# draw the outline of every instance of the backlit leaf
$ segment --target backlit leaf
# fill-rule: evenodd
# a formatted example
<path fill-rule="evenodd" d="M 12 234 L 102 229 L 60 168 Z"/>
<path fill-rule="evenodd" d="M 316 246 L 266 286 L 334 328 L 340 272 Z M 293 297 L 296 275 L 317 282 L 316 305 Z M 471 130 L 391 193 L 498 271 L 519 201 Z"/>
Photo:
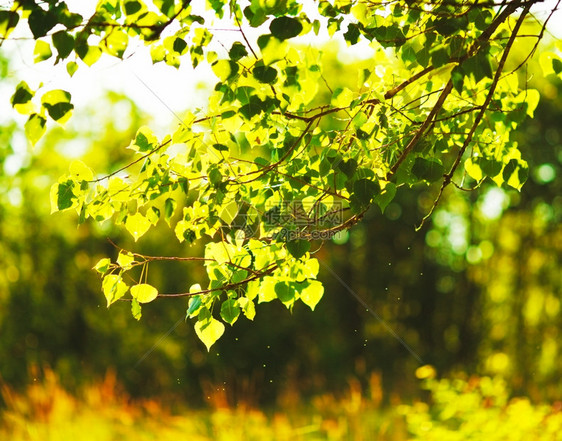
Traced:
<path fill-rule="evenodd" d="M 70 163 L 69 170 L 70 174 L 75 180 L 80 181 L 89 181 L 93 180 L 94 175 L 91 169 L 83 162 L 79 160 L 75 160 Z"/>
<path fill-rule="evenodd" d="M 61 124 L 64 124 L 70 118 L 74 106 L 70 103 L 71 97 L 70 93 L 63 90 L 58 89 L 56 90 L 48 91 L 41 97 L 42 105 L 47 111 L 50 117 Z"/>
<path fill-rule="evenodd" d="M 19 21 L 19 15 L 17 12 L 13 11 L 0 10 L 0 38 L 3 39 L 7 38 L 11 31 L 15 28 Z"/>
<path fill-rule="evenodd" d="M 11 96 L 11 104 L 18 112 L 23 114 L 27 114 L 31 112 L 33 108 L 31 101 L 34 95 L 34 93 L 29 87 L 24 80 L 17 85 L 15 93 Z"/>
<path fill-rule="evenodd" d="M 109 33 L 103 41 L 103 47 L 108 54 L 120 58 L 122 58 L 125 51 L 128 45 L 128 37 L 127 33 L 118 29 L 114 29 L 111 33 Z"/>
<path fill-rule="evenodd" d="M 104 274 L 108 271 L 109 267 L 111 264 L 111 259 L 107 258 L 101 258 L 96 264 L 93 269 L 102 274 Z"/>
<path fill-rule="evenodd" d="M 107 302 L 108 307 L 113 303 L 123 297 L 129 288 L 123 281 L 120 275 L 111 274 L 104 277 L 102 284 L 102 289 Z"/>
<path fill-rule="evenodd" d="M 324 288 L 320 282 L 315 280 L 310 280 L 305 288 L 301 290 L 300 294 L 300 298 L 313 312 L 316 306 L 321 299 L 324 292 Z"/>
<path fill-rule="evenodd" d="M 137 212 L 134 215 L 128 216 L 125 222 L 125 227 L 133 237 L 135 241 L 136 241 L 146 233 L 152 224 L 142 214 Z"/>
<path fill-rule="evenodd" d="M 45 118 L 40 115 L 35 113 L 31 115 L 25 124 L 25 130 L 26 136 L 33 146 L 39 141 L 44 134 L 46 130 L 46 122 Z"/>
<path fill-rule="evenodd" d="M 200 313 L 199 318 L 194 327 L 197 335 L 199 339 L 206 345 L 208 352 L 212 346 L 223 334 L 225 330 L 224 324 L 212 317 L 207 309 L 206 313 Z"/>
<path fill-rule="evenodd" d="M 140 304 L 136 299 L 132 299 L 131 304 L 131 312 L 133 316 L 136 320 L 140 320 L 140 319 L 142 315 L 142 308 Z"/>
<path fill-rule="evenodd" d="M 142 283 L 131 287 L 130 289 L 132 297 L 140 303 L 148 303 L 156 299 L 158 295 L 158 292 L 156 288 L 146 283 Z"/>
<path fill-rule="evenodd" d="M 231 298 L 223 302 L 221 306 L 221 316 L 224 321 L 232 326 L 236 321 L 240 314 L 240 308 L 237 303 L 236 299 Z"/>
<path fill-rule="evenodd" d="M 130 269 L 132 267 L 132 263 L 134 263 L 135 259 L 134 255 L 132 253 L 124 251 L 120 251 L 117 260 L 117 264 L 124 270 Z"/>
<path fill-rule="evenodd" d="M 34 62 L 37 63 L 49 59 L 52 55 L 51 46 L 46 42 L 42 40 L 37 40 L 35 44 L 34 53 L 33 51 L 34 57 Z"/>

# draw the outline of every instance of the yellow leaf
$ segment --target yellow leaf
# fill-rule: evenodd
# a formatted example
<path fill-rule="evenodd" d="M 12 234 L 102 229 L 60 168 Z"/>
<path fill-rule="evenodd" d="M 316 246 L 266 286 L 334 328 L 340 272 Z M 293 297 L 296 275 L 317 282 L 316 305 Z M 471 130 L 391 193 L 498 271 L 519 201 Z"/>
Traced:
<path fill-rule="evenodd" d="M 215 74 L 221 81 L 225 81 L 230 77 L 231 71 L 231 66 L 228 60 L 219 60 L 219 61 L 215 63 L 212 67 L 212 69 Z"/>
<path fill-rule="evenodd" d="M 309 285 L 300 292 L 300 297 L 303 302 L 313 310 L 318 303 L 322 297 L 324 292 L 324 288 L 320 282 L 315 280 L 311 280 L 313 281 L 309 281 Z"/>
<path fill-rule="evenodd" d="M 352 91 L 345 87 L 336 89 L 332 97 L 331 104 L 335 107 L 344 108 L 349 106 L 353 100 L 354 96 Z"/>
<path fill-rule="evenodd" d="M 128 287 L 122 280 L 121 276 L 112 274 L 104 277 L 102 284 L 102 289 L 107 301 L 107 305 L 108 307 L 117 300 L 121 298 L 128 291 Z"/>
<path fill-rule="evenodd" d="M 220 217 L 223 222 L 227 225 L 231 225 L 231 224 L 238 214 L 239 209 L 238 205 L 235 200 L 225 205 L 221 212 Z"/>
<path fill-rule="evenodd" d="M 275 291 L 275 286 L 277 281 L 274 277 L 266 276 L 263 280 L 260 286 L 258 299 L 258 303 L 270 302 L 278 297 Z"/>
<path fill-rule="evenodd" d="M 199 338 L 205 345 L 209 351 L 211 346 L 221 337 L 224 332 L 225 328 L 224 324 L 219 321 L 215 319 L 212 316 L 200 321 L 197 321 L 194 327 L 197 335 Z"/>
<path fill-rule="evenodd" d="M 281 60 L 287 55 L 289 48 L 288 43 L 284 40 L 282 41 L 274 37 L 270 37 L 268 41 L 266 46 L 262 50 L 262 55 L 263 61 L 265 65 L 269 65 L 276 61 Z"/>
<path fill-rule="evenodd" d="M 156 288 L 148 284 L 138 284 L 130 288 L 131 293 L 132 297 L 140 303 L 148 303 L 156 299 L 158 295 L 158 292 Z"/>
<path fill-rule="evenodd" d="M 118 257 L 117 260 L 118 265 L 122 267 L 122 268 L 126 270 L 131 268 L 134 261 L 134 257 L 132 253 L 128 252 L 120 252 Z"/>
<path fill-rule="evenodd" d="M 478 181 L 482 180 L 483 176 L 483 173 L 479 164 L 474 161 L 478 158 L 468 158 L 465 162 L 465 166 L 464 164 L 465 169 L 469 176 L 471 176 L 474 180 Z"/>
<path fill-rule="evenodd" d="M 75 160 L 71 162 L 69 169 L 71 176 L 75 179 L 81 181 L 92 181 L 94 176 L 92 170 L 81 161 L 79 160 Z"/>
<path fill-rule="evenodd" d="M 131 199 L 129 195 L 129 188 L 127 184 L 121 178 L 113 176 L 109 179 L 108 190 L 109 196 L 112 202 L 127 202 Z"/>
<path fill-rule="evenodd" d="M 111 264 L 111 260 L 108 258 L 101 258 L 94 267 L 95 270 L 102 274 L 104 274 L 108 269 Z"/>
<path fill-rule="evenodd" d="M 125 222 L 125 227 L 133 237 L 135 241 L 136 241 L 146 233 L 152 224 L 141 214 L 137 212 L 137 213 L 131 216 L 128 216 Z"/>

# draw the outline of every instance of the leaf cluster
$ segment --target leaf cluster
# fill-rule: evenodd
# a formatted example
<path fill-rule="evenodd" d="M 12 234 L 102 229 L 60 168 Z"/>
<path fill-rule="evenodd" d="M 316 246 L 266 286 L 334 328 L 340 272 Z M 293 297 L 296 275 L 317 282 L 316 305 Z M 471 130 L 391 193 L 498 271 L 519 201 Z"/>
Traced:
<path fill-rule="evenodd" d="M 316 12 L 306 12 L 298 0 L 253 1 L 243 9 L 235 2 L 209 0 L 212 16 L 194 15 L 190 1 L 101 0 L 89 20 L 69 11 L 64 2 L 52 0 L 40 5 L 27 1 L 16 1 L 10 11 L 0 11 L 0 32 L 3 39 L 24 20 L 36 41 L 34 56 L 36 62 L 69 60 L 66 67 L 71 76 L 80 65 L 95 65 L 102 53 L 123 59 L 133 38 L 148 45 L 152 61 L 177 67 L 187 58 L 194 67 L 207 62 L 218 79 L 205 112 L 187 115 L 176 131 L 159 140 L 148 127 L 141 127 L 128 147 L 134 157 L 128 165 L 110 174 L 99 175 L 78 160 L 70 164 L 69 171 L 51 189 L 52 211 L 75 209 L 81 222 L 88 218 L 121 224 L 137 241 L 162 219 L 182 243 L 204 242 L 204 255 L 187 258 L 201 260 L 208 278 L 205 289 L 197 282 L 185 293 L 168 294 L 190 298 L 186 315 L 197 319 L 195 330 L 208 348 L 224 333 L 224 323 L 233 324 L 241 314 L 252 320 L 256 303 L 278 299 L 290 309 L 299 299 L 313 309 L 324 293 L 317 279 L 318 263 L 311 255 L 324 241 L 356 224 L 373 205 L 384 211 L 400 187 L 435 184 L 439 188 L 433 208 L 449 184 L 470 190 L 486 179 L 520 189 L 527 176 L 527 165 L 511 135 L 525 117 L 532 116 L 540 96 L 504 68 L 534 1 L 511 1 L 498 9 L 475 2 L 425 1 L 402 2 L 320 1 Z M 95 268 L 103 275 L 103 289 L 108 305 L 130 293 L 134 317 L 140 318 L 141 305 L 164 295 L 147 282 L 148 265 L 155 258 L 121 251 L 116 263 L 103 258 Z M 32 102 L 36 92 L 22 81 L 12 97 L 12 106 L 29 117 L 25 131 L 33 144 L 44 134 L 48 118 L 62 124 L 70 117 L 73 108 L 69 93 L 55 89 L 42 94 L 39 111 Z M 316 36 L 322 31 L 350 46 L 366 44 L 373 55 L 355 72 L 349 72 L 350 81 L 333 78 L 321 50 L 293 43 Z M 227 18 L 240 37 L 222 54 L 211 43 L 218 38 L 212 26 L 214 18 Z M 549 61 L 552 72 L 560 76 L 562 63 L 554 54 Z M 142 275 L 131 283 L 125 276 L 135 266 L 142 266 Z M 251 42 L 243 29 L 255 28 L 259 36 Z"/>

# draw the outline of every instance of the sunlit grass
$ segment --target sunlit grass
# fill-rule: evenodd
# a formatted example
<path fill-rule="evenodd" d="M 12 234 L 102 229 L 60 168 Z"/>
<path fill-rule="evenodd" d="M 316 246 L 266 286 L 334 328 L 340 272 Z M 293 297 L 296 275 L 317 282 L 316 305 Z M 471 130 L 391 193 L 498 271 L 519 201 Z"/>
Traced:
<path fill-rule="evenodd" d="M 381 393 L 375 380 L 367 394 L 363 392 L 358 383 L 351 381 L 348 394 L 338 399 L 328 394 L 315 398 L 309 403 L 300 403 L 270 412 L 242 406 L 229 408 L 221 399 L 211 400 L 214 406 L 206 410 L 187 410 L 171 413 L 167 404 L 156 400 L 133 400 L 120 390 L 113 375 L 108 375 L 103 382 L 83 388 L 80 393 L 74 395 L 65 390 L 52 372 L 46 371 L 43 380 L 30 385 L 23 393 L 18 393 L 6 385 L 2 385 L 2 395 L 5 405 L 0 414 L 0 440 L 21 441 L 82 441 L 99 440 L 140 441 L 157 440 L 162 441 L 183 439 L 192 441 L 281 440 L 378 440 L 382 441 L 431 440 L 449 441 L 470 439 L 492 441 L 538 440 L 543 441 L 562 440 L 562 404 L 546 405 L 535 405 L 525 398 L 509 399 L 505 383 L 501 379 L 473 378 L 466 380 L 437 380 L 423 376 L 432 369 L 422 372 L 423 387 L 431 392 L 430 404 L 420 401 L 412 405 L 399 404 L 389 408 L 380 407 Z"/>
<path fill-rule="evenodd" d="M 398 433 L 390 423 L 394 419 L 400 424 L 401 417 L 385 416 L 388 412 L 380 410 L 377 403 L 362 396 L 357 387 L 351 387 L 347 397 L 339 400 L 330 395 L 319 397 L 310 405 L 299 405 L 294 408 L 269 412 L 243 407 L 235 408 L 222 406 L 218 399 L 215 408 L 208 410 L 188 410 L 173 415 L 163 403 L 152 400 L 133 401 L 118 389 L 113 375 L 108 375 L 104 382 L 84 388 L 76 397 L 62 387 L 53 373 L 47 371 L 43 381 L 30 385 L 24 393 L 17 393 L 5 384 L 1 389 L 6 408 L 2 412 L 0 423 L 0 440 L 21 441 L 50 441 L 131 440 L 140 441 L 157 440 L 161 441 L 187 439 L 191 441 L 282 440 L 360 440 L 365 439 L 402 440 L 405 433 L 403 424 Z"/>

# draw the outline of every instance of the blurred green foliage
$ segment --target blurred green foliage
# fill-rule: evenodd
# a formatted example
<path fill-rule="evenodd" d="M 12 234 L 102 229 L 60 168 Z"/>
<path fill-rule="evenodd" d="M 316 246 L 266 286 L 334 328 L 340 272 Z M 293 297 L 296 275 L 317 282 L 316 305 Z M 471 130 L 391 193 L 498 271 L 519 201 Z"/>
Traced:
<path fill-rule="evenodd" d="M 510 398 L 510 390 L 502 378 L 478 377 L 436 380 L 434 368 L 426 365 L 418 369 L 417 373 L 428 393 L 427 400 L 408 405 L 396 401 L 394 409 L 380 408 L 380 378 L 373 376 L 369 395 L 364 393 L 353 381 L 342 396 L 336 399 L 331 393 L 319 396 L 309 404 L 289 407 L 277 406 L 272 412 L 242 406 L 229 407 L 218 396 L 214 399 L 212 408 L 203 411 L 180 407 L 170 411 L 169 405 L 158 399 L 133 400 L 118 387 L 114 373 L 108 373 L 103 381 L 83 386 L 75 394 L 71 394 L 61 386 L 53 372 L 47 371 L 41 380 L 29 385 L 22 394 L 4 385 L 1 390 L 6 406 L 0 413 L 0 438 L 15 441 L 62 441 L 74 437 L 83 441 L 105 439 L 133 440 L 140 441 L 157 439 L 162 441 L 182 439 L 235 441 L 258 440 L 296 440 L 357 441 L 375 439 L 380 441 L 427 440 L 455 440 L 478 439 L 509 441 L 527 440 L 554 441 L 562 439 L 562 415 L 560 401 L 551 406 L 534 404 L 526 398 Z"/>

